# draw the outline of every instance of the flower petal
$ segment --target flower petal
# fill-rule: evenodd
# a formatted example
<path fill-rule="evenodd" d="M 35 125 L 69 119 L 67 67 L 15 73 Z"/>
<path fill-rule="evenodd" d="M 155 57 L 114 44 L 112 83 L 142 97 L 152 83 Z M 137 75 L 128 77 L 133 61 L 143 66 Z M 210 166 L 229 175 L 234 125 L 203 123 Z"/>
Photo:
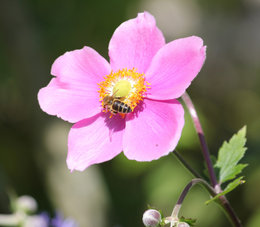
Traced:
<path fill-rule="evenodd" d="M 139 73 L 144 73 L 148 67 L 153 57 L 156 53 L 165 43 L 164 37 L 161 32 L 156 26 L 156 22 L 153 16 L 147 12 L 137 14 L 137 18 L 129 20 L 121 24 L 115 31 L 110 41 L 109 46 L 109 53 L 111 66 L 114 71 L 125 68 L 130 69 L 136 68 Z"/>
<path fill-rule="evenodd" d="M 149 161 L 160 158 L 162 156 L 166 155 L 175 148 L 181 135 L 182 129 L 184 125 L 184 111 L 182 106 L 177 100 L 161 101 L 157 101 L 145 99 L 144 101 L 143 110 L 139 112 L 137 116 L 133 119 L 128 118 L 126 122 L 126 126 L 125 133 L 123 139 L 123 147 L 124 153 L 128 159 L 133 159 L 139 161 Z"/>
<path fill-rule="evenodd" d="M 40 89 L 38 95 L 38 99 L 41 109 L 47 113 L 51 115 L 56 115 L 64 120 L 74 123 L 83 119 L 93 116 L 101 111 L 101 104 L 99 101 L 98 89 L 97 84 L 89 84 L 83 88 L 80 88 L 73 83 L 72 84 L 60 82 L 58 78 L 53 78 L 47 87 Z"/>
<path fill-rule="evenodd" d="M 75 124 L 70 131 L 69 136 L 68 142 L 68 146 L 69 150 L 67 158 L 67 163 L 68 167 L 71 171 L 76 170 L 82 171 L 91 165 L 107 161 L 111 159 L 117 155 L 122 151 L 122 138 L 124 130 L 125 124 L 125 120 L 118 116 L 114 116 L 110 119 L 108 114 L 101 113 L 97 115 L 87 119 L 81 121 Z"/>
<path fill-rule="evenodd" d="M 85 87 L 90 83 L 97 83 L 101 81 L 105 75 L 110 74 L 111 70 L 109 63 L 100 55 L 93 49 L 89 47 L 84 47 L 81 49 L 68 52 L 56 59 L 52 66 L 51 73 L 52 75 L 56 76 L 63 82 L 75 83 L 80 85 L 84 84 Z"/>
<path fill-rule="evenodd" d="M 51 81 L 47 87 L 41 89 L 37 95 L 41 109 L 51 115 L 56 115 L 64 120 L 66 120 L 73 123 L 92 116 L 100 112 L 101 108 L 98 91 L 99 90 L 98 83 L 102 80 L 104 76 L 110 73 L 111 69 L 107 61 L 94 50 L 88 47 L 82 48 L 84 49 L 68 52 L 58 58 L 53 64 L 51 73 L 57 77 L 51 80 Z"/>
<path fill-rule="evenodd" d="M 149 98 L 161 100 L 172 99 L 180 97 L 185 91 L 192 81 L 200 71 L 205 59 L 206 55 L 206 48 L 203 44 L 203 40 L 198 37 L 193 36 L 173 41 L 167 44 L 159 50 L 153 59 L 151 64 L 149 68 L 146 73 L 146 80 L 151 84 L 151 88 L 147 97 Z"/>

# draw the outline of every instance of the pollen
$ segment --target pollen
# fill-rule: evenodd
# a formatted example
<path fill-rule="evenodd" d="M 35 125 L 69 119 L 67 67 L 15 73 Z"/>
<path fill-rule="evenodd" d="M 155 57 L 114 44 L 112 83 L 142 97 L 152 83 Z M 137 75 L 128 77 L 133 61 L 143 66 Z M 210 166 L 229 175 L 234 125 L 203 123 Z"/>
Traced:
<path fill-rule="evenodd" d="M 119 70 L 116 72 L 111 71 L 111 73 L 105 76 L 103 81 L 99 84 L 99 90 L 98 90 L 104 111 L 104 112 L 108 111 L 105 108 L 104 98 L 111 97 L 111 99 L 120 99 L 124 103 L 130 107 L 132 112 L 138 104 L 142 101 L 145 96 L 147 91 L 150 87 L 149 88 L 149 83 L 145 81 L 145 75 L 142 73 L 138 73 L 136 69 L 134 68 L 129 70 L 125 69 Z"/>

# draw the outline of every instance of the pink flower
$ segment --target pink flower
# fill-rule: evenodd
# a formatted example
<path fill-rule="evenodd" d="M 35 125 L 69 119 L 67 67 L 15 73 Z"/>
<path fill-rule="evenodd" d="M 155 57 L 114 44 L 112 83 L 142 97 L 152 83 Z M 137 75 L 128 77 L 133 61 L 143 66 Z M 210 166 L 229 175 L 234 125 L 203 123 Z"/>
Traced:
<path fill-rule="evenodd" d="M 140 14 L 135 18 L 122 23 L 115 31 L 109 43 L 109 50 L 110 64 L 92 48 L 86 47 L 66 53 L 58 58 L 52 66 L 51 74 L 55 76 L 48 85 L 39 91 L 38 98 L 41 109 L 51 115 L 55 115 L 74 124 L 69 134 L 67 163 L 69 170 L 84 170 L 90 165 L 108 161 L 123 151 L 127 158 L 139 161 L 151 161 L 166 155 L 175 148 L 180 137 L 184 123 L 184 111 L 181 105 L 176 99 L 182 95 L 201 69 L 205 59 L 205 47 L 201 38 L 193 36 L 176 40 L 166 44 L 164 37 L 156 25 L 155 18 L 150 14 L 146 12 Z M 122 106 L 123 110 L 119 111 Z"/>

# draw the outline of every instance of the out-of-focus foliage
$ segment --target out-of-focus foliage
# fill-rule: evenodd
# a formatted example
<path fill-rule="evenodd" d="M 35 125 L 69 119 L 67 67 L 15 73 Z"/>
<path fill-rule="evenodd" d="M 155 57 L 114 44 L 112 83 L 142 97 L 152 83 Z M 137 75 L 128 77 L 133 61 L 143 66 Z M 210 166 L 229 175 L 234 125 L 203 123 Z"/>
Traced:
<path fill-rule="evenodd" d="M 95 166 L 82 173 L 69 173 L 65 163 L 67 148 L 66 136 L 70 125 L 40 111 L 37 100 L 37 91 L 50 81 L 50 66 L 56 58 L 67 51 L 81 48 L 85 45 L 92 47 L 108 59 L 107 48 L 111 36 L 116 27 L 127 19 L 135 17 L 138 12 L 146 10 L 150 12 L 156 17 L 158 25 L 166 36 L 167 41 L 186 36 L 195 35 L 202 37 L 207 47 L 207 58 L 203 69 L 188 90 L 200 115 L 210 150 L 215 156 L 222 143 L 244 125 L 248 127 L 248 151 L 243 162 L 251 164 L 245 170 L 245 178 L 247 182 L 228 195 L 229 200 L 245 225 L 252 226 L 260 226 L 259 214 L 260 204 L 259 190 L 260 130 L 260 44 L 260 4 L 258 0 L 220 1 L 194 0 L 109 0 L 92 1 L 88 0 L 1 0 L 0 5 L 0 160 L 0 213 L 9 212 L 7 192 L 12 188 L 18 195 L 29 194 L 36 198 L 39 204 L 39 209 L 53 212 L 57 208 L 67 216 L 74 218 L 83 226 L 103 227 L 108 226 L 119 227 L 142 226 L 142 215 L 148 204 L 162 210 L 165 215 L 169 215 L 181 191 L 192 177 L 171 155 L 150 163 L 140 163 L 128 160 L 122 155 L 109 162 Z M 207 207 L 204 203 L 210 197 L 197 185 L 185 200 L 181 213 L 186 217 L 196 218 L 198 226 L 204 227 L 212 225 L 225 227 L 230 225 L 218 206 L 211 202 Z M 202 174 L 204 167 L 201 162 L 202 158 L 196 135 L 187 114 L 185 127 L 178 150 L 189 163 Z M 93 226 L 93 220 L 99 220 Z"/>

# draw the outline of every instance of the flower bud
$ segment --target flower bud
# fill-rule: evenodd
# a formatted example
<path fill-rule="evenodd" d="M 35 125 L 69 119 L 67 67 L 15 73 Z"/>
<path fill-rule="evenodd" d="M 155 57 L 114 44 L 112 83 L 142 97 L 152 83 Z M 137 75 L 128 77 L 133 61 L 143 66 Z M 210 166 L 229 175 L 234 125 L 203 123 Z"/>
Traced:
<path fill-rule="evenodd" d="M 156 227 L 161 221 L 161 216 L 160 212 L 156 211 L 158 210 L 152 209 L 148 209 L 150 210 L 145 211 L 143 215 L 143 219 L 142 217 L 143 222 L 146 227 Z"/>
<path fill-rule="evenodd" d="M 37 209 L 37 201 L 36 203 L 35 199 L 30 196 L 27 196 L 26 195 L 19 197 L 16 201 L 16 207 L 17 211 L 21 211 L 27 213 L 32 213 L 36 211 Z"/>
<path fill-rule="evenodd" d="M 184 222 L 179 222 L 177 225 L 177 227 L 190 227 L 190 225 L 188 223 Z"/>

